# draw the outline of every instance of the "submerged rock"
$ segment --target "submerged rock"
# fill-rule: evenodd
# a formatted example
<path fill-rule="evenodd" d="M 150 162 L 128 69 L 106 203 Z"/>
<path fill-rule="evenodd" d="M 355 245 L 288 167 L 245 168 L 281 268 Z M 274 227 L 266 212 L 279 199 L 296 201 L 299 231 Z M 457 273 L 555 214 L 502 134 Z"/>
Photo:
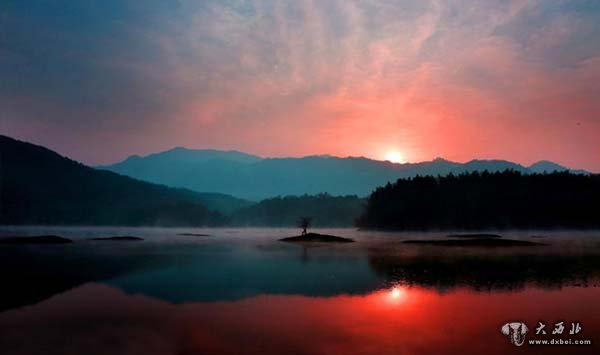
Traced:
<path fill-rule="evenodd" d="M 142 238 L 131 236 L 113 236 L 111 237 L 104 237 L 92 238 L 89 240 L 100 241 L 141 241 L 145 240 Z"/>
<path fill-rule="evenodd" d="M 312 242 L 333 243 L 347 243 L 354 242 L 354 240 L 347 238 L 337 236 L 329 235 L 314 233 L 306 233 L 308 234 L 298 236 L 279 239 L 280 241 L 291 242 Z"/>
<path fill-rule="evenodd" d="M 4 237 L 0 238 L 0 244 L 26 245 L 27 244 L 64 244 L 73 243 L 73 241 L 69 239 L 54 235 L 44 235 L 40 236 L 16 236 Z"/>

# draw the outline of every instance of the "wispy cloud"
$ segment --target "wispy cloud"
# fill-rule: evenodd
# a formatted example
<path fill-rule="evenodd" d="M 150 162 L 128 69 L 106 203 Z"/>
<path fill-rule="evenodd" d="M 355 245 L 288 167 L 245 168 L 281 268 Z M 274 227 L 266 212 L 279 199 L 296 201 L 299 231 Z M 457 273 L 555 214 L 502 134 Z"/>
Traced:
<path fill-rule="evenodd" d="M 168 5 L 159 1 L 68 5 L 23 1 L 31 12 L 15 4 L 4 11 L 3 29 L 12 39 L 0 42 L 0 47 L 12 54 L 0 57 L 0 72 L 6 83 L 0 90 L 0 130 L 44 143 L 92 163 L 112 161 L 132 152 L 149 152 L 175 145 L 233 148 L 269 155 L 293 155 L 319 153 L 381 157 L 386 149 L 401 149 L 410 161 L 442 156 L 462 160 L 478 157 L 498 157 L 528 163 L 538 159 L 551 159 L 578 167 L 600 170 L 600 77 L 600 5 L 592 1 L 414 1 L 318 0 L 280 1 L 275 0 L 179 1 Z M 109 147 L 104 144 L 108 136 L 116 142 Z M 66 136 L 72 137 L 72 147 L 63 142 Z M 89 149 L 74 149 L 84 143 Z"/>

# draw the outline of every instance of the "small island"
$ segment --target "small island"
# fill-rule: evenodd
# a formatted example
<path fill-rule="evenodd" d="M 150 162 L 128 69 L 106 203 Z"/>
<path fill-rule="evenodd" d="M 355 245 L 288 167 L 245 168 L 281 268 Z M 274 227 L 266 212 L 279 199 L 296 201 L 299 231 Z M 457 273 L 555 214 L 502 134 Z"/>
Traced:
<path fill-rule="evenodd" d="M 502 238 L 502 236 L 496 234 L 482 233 L 469 233 L 467 234 L 450 234 L 446 236 L 449 238 L 477 238 L 481 239 L 498 238 Z"/>
<path fill-rule="evenodd" d="M 529 246 L 542 246 L 546 244 L 527 241 L 508 239 L 486 238 L 467 238 L 465 239 L 434 240 L 407 240 L 402 243 L 409 244 L 424 244 L 426 245 L 458 247 L 462 246 L 471 247 L 506 247 Z"/>
<path fill-rule="evenodd" d="M 179 233 L 178 236 L 185 236 L 202 237 L 208 237 L 212 236 L 210 234 L 198 233 Z"/>
<path fill-rule="evenodd" d="M 66 244 L 73 243 L 73 241 L 69 239 L 54 235 L 43 235 L 39 236 L 16 236 L 4 237 L 0 238 L 0 244 L 20 245 L 37 244 Z"/>
<path fill-rule="evenodd" d="M 145 240 L 142 238 L 131 236 L 113 236 L 111 237 L 104 237 L 92 238 L 89 240 L 100 241 L 141 241 Z"/>
<path fill-rule="evenodd" d="M 316 233 L 312 232 L 308 233 L 307 230 L 310 226 L 313 220 L 309 217 L 301 217 L 298 222 L 298 227 L 303 229 L 301 235 L 292 237 L 287 237 L 278 240 L 281 241 L 287 242 L 320 243 L 350 243 L 355 241 L 353 239 L 336 236 Z"/>
<path fill-rule="evenodd" d="M 314 233 L 307 233 L 299 236 L 283 238 L 278 240 L 286 242 L 308 242 L 331 243 L 350 243 L 355 241 L 353 239 L 336 236 Z"/>

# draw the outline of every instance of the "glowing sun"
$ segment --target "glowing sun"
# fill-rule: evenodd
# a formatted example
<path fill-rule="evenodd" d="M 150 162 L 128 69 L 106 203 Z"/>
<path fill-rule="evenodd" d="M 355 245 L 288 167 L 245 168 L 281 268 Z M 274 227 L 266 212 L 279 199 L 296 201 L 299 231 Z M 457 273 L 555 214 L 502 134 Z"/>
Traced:
<path fill-rule="evenodd" d="M 395 150 L 389 150 L 385 155 L 385 160 L 389 161 L 393 163 L 403 163 L 405 162 L 403 157 L 401 153 Z"/>

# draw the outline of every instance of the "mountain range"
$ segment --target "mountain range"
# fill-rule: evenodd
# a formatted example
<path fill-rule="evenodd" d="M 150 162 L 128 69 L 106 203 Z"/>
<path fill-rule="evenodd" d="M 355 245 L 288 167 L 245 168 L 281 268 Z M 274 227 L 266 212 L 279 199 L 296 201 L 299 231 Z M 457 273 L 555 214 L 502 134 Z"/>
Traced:
<path fill-rule="evenodd" d="M 329 156 L 312 156 L 301 158 L 263 158 L 235 151 L 195 150 L 179 148 L 145 157 L 132 157 L 117 165 L 99 168 L 89 167 L 42 147 L 0 135 L 0 224 L 192 226 L 293 226 L 301 215 L 314 217 L 314 226 L 349 226 L 363 212 L 366 199 L 373 189 L 399 179 L 419 175 L 443 175 L 474 171 L 498 171 L 511 170 L 526 174 L 568 170 L 562 166 L 545 161 L 526 167 L 502 160 L 475 160 L 462 164 L 441 159 L 415 164 L 395 164 L 363 158 L 341 158 Z M 263 200 L 257 203 L 231 195 Z"/>
<path fill-rule="evenodd" d="M 223 225 L 227 220 L 219 210 L 237 209 L 248 206 L 248 202 L 221 194 L 204 194 L 184 189 L 178 189 L 141 181 L 111 172 L 94 169 L 62 156 L 48 149 L 0 135 L 0 224 L 125 225 L 188 225 L 192 226 L 209 225 Z"/>
<path fill-rule="evenodd" d="M 309 156 L 298 158 L 265 158 L 237 151 L 195 150 L 179 147 L 170 150 L 142 157 L 136 155 L 116 164 L 97 167 L 141 180 L 198 191 L 227 194 L 241 198 L 255 201 L 277 196 L 327 193 L 333 195 L 355 195 L 363 197 L 367 196 L 376 188 L 401 178 L 413 177 L 419 175 L 444 175 L 478 171 L 494 172 L 512 170 L 527 174 L 570 170 L 565 167 L 549 161 L 541 161 L 527 167 L 506 160 L 474 160 L 464 163 L 454 162 L 439 158 L 426 162 L 399 164 L 360 157 Z M 573 173 L 588 173 L 579 170 Z"/>

